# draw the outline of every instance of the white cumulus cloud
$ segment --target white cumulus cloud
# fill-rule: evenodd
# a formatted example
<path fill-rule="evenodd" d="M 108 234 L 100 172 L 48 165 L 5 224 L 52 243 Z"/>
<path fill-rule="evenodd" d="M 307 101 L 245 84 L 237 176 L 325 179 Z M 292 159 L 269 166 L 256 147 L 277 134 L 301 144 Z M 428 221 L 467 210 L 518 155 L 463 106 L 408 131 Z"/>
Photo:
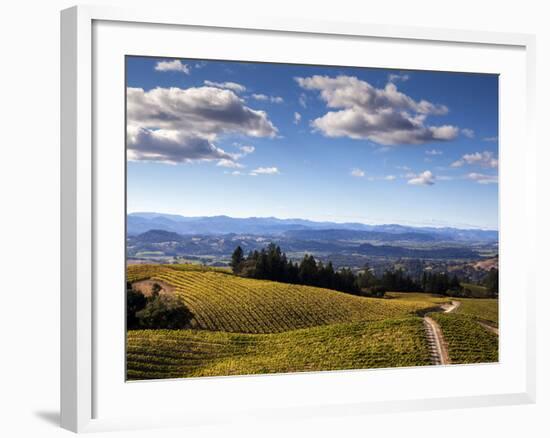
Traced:
<path fill-rule="evenodd" d="M 276 167 L 259 167 L 250 172 L 250 175 L 256 176 L 259 175 L 275 175 L 280 173 L 279 169 Z"/>
<path fill-rule="evenodd" d="M 431 171 L 427 170 L 411 177 L 408 181 L 408 184 L 415 185 L 431 185 L 435 184 L 435 178 Z"/>
<path fill-rule="evenodd" d="M 294 124 L 299 124 L 302 118 L 301 114 L 297 112 L 294 112 Z"/>
<path fill-rule="evenodd" d="M 355 168 L 351 170 L 350 175 L 356 177 L 363 177 L 365 176 L 365 172 L 362 170 L 358 168 Z"/>
<path fill-rule="evenodd" d="M 283 97 L 277 96 L 270 96 L 263 94 L 252 94 L 252 98 L 259 101 L 268 101 L 272 103 L 283 103 L 284 101 Z"/>
<path fill-rule="evenodd" d="M 232 160 L 228 159 L 222 159 L 217 162 L 217 166 L 229 168 L 243 168 L 244 166 L 242 164 Z"/>
<path fill-rule="evenodd" d="M 128 159 L 134 161 L 158 161 L 173 164 L 198 160 L 223 160 L 234 161 L 233 156 L 215 145 L 209 139 L 177 130 L 167 129 L 156 129 L 154 130 L 134 125 L 128 125 L 127 132 Z"/>
<path fill-rule="evenodd" d="M 228 153 L 215 144 L 220 136 L 234 134 L 252 137 L 276 137 L 277 131 L 265 111 L 255 110 L 245 105 L 241 99 L 231 90 L 209 87 L 200 87 L 184 89 L 174 87 L 170 88 L 158 88 L 145 91 L 141 88 L 127 88 L 127 143 L 129 159 L 177 163 L 199 160 L 226 160 L 235 161 L 240 156 Z"/>
<path fill-rule="evenodd" d="M 244 146 L 240 146 L 239 148 L 242 153 L 246 155 L 253 153 L 255 151 L 255 147 L 253 146 L 246 145 Z"/>
<path fill-rule="evenodd" d="M 157 62 L 154 69 L 161 72 L 166 72 L 170 71 L 181 72 L 188 75 L 190 74 L 190 68 L 188 65 L 184 64 L 179 60 L 175 60 L 171 61 L 161 61 Z"/>
<path fill-rule="evenodd" d="M 460 159 L 452 163 L 451 166 L 455 168 L 464 166 L 465 165 L 477 165 L 483 167 L 494 168 L 498 168 L 498 159 L 494 157 L 493 153 L 489 151 L 484 151 L 482 152 L 477 152 L 463 155 Z"/>
<path fill-rule="evenodd" d="M 480 184 L 491 184 L 498 183 L 498 176 L 496 175 L 492 175 L 480 173 L 472 172 L 465 176 L 469 179 L 475 181 Z"/>
<path fill-rule="evenodd" d="M 407 74 L 389 74 L 388 77 L 388 81 L 391 82 L 397 82 L 399 81 L 404 82 L 409 80 L 410 78 L 411 77 Z"/>
<path fill-rule="evenodd" d="M 312 127 L 329 137 L 348 137 L 354 139 L 366 139 L 384 145 L 411 144 L 421 144 L 433 141 L 447 141 L 456 138 L 459 132 L 459 128 L 449 125 L 433 126 L 426 123 L 428 116 L 447 114 L 449 110 L 446 106 L 432 103 L 425 100 L 417 101 L 398 90 L 396 85 L 390 82 L 382 89 L 375 88 L 367 82 L 352 76 L 341 76 L 333 77 L 316 75 L 304 78 L 294 78 L 303 89 L 319 91 L 321 98 L 332 111 L 312 121 Z"/>
<path fill-rule="evenodd" d="M 463 128 L 462 130 L 461 128 L 461 133 L 468 138 L 474 138 L 475 136 L 475 131 L 471 129 L 467 128 Z"/>

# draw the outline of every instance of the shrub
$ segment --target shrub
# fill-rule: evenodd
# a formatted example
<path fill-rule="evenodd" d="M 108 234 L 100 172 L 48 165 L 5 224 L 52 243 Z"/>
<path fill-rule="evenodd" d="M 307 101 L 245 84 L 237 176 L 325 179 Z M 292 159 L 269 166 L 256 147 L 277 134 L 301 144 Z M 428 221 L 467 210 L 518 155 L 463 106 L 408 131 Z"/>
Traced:
<path fill-rule="evenodd" d="M 128 284 L 127 289 L 127 293 L 126 297 L 127 301 L 127 329 L 134 329 L 139 328 L 139 321 L 135 313 L 145 308 L 147 301 L 146 297 L 140 292 L 132 289 L 131 284 Z"/>
<path fill-rule="evenodd" d="M 371 286 L 373 287 L 367 289 L 363 291 L 362 295 L 370 297 L 373 297 L 380 298 L 384 297 L 387 290 L 385 287 L 381 286 Z"/>
<path fill-rule="evenodd" d="M 150 298 L 143 309 L 136 313 L 136 316 L 139 321 L 140 328 L 155 329 L 179 329 L 187 327 L 193 316 L 192 312 L 186 307 L 180 299 L 169 295 L 155 295 Z"/>

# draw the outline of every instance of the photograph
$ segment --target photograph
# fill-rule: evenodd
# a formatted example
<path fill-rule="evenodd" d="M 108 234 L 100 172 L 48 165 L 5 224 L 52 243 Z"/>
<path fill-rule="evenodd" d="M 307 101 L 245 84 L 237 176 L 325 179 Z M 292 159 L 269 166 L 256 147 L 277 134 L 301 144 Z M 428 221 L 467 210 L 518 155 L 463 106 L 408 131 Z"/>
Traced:
<path fill-rule="evenodd" d="M 125 303 L 126 339 L 126 381 L 165 379 L 499 363 L 499 74 L 401 69 L 398 58 L 392 68 L 301 64 L 125 55 L 125 127 L 126 179 Z M 368 66 L 368 52 L 363 60 L 357 62 Z"/>

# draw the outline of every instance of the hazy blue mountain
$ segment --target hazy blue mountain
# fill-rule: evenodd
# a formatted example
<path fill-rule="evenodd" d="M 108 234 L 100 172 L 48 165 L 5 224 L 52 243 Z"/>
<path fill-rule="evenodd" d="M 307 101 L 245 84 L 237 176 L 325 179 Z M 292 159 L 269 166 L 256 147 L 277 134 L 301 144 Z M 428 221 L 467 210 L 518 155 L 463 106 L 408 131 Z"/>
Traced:
<path fill-rule="evenodd" d="M 373 231 L 338 229 L 304 229 L 300 230 L 292 230 L 284 232 L 284 237 L 293 239 L 312 240 L 336 240 L 349 241 L 368 240 L 391 241 L 405 241 L 428 242 L 436 240 L 435 236 L 426 232 L 399 232 Z"/>
<path fill-rule="evenodd" d="M 345 235 L 345 231 L 358 231 L 389 234 L 394 236 L 387 236 L 373 234 L 369 237 L 363 237 L 364 240 L 384 240 L 388 241 L 405 240 L 427 241 L 432 240 L 479 241 L 498 241 L 498 232 L 494 230 L 468 229 L 425 227 L 414 227 L 395 224 L 377 225 L 371 225 L 356 223 L 317 222 L 303 219 L 281 219 L 273 217 L 266 217 L 234 218 L 226 216 L 196 217 L 188 217 L 176 215 L 147 212 L 143 213 L 132 213 L 127 216 L 127 231 L 129 235 L 136 235 L 152 230 L 160 230 L 174 232 L 183 235 L 221 235 L 226 234 L 290 236 L 296 232 L 295 238 L 310 240 L 321 239 L 325 240 L 330 239 L 330 235 Z M 301 233 L 310 233 L 310 237 L 298 235 Z M 316 238 L 314 232 L 322 230 L 326 233 L 318 233 Z M 362 237 L 352 237 L 353 241 Z M 347 237 L 338 237 L 339 241 Z"/>

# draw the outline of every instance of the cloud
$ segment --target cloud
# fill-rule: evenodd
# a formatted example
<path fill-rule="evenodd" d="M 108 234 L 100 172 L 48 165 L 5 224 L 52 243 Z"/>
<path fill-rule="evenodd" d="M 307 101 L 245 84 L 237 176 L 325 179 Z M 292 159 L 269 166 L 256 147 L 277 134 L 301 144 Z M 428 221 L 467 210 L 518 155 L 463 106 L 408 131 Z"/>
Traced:
<path fill-rule="evenodd" d="M 268 101 L 272 103 L 283 103 L 284 101 L 285 100 L 281 97 L 277 96 L 270 96 L 263 94 L 252 94 L 252 98 L 259 101 Z"/>
<path fill-rule="evenodd" d="M 371 182 L 376 181 L 395 181 L 398 177 L 394 175 L 376 176 L 367 176 L 367 173 L 361 169 L 357 168 L 355 168 L 351 170 L 350 175 L 357 178 L 365 178 L 365 176 L 367 180 Z"/>
<path fill-rule="evenodd" d="M 255 151 L 255 147 L 253 146 L 246 145 L 244 146 L 240 146 L 239 148 L 242 153 L 242 154 L 247 155 L 252 153 Z"/>
<path fill-rule="evenodd" d="M 280 174 L 280 172 L 277 167 L 259 167 L 250 172 L 250 175 L 254 176 L 261 175 L 273 175 Z"/>
<path fill-rule="evenodd" d="M 391 82 L 397 82 L 399 81 L 404 82 L 409 80 L 410 78 L 411 77 L 407 74 L 389 74 L 388 77 L 388 81 Z"/>
<path fill-rule="evenodd" d="M 222 159 L 218 161 L 216 165 L 221 167 L 232 168 L 242 168 L 244 167 L 242 164 L 232 160 L 228 159 Z"/>
<path fill-rule="evenodd" d="M 483 141 L 488 142 L 496 142 L 498 141 L 498 137 L 496 136 L 492 136 L 494 137 L 485 137 L 484 136 Z"/>
<path fill-rule="evenodd" d="M 430 149 L 432 150 L 426 150 L 425 153 L 426 155 L 435 156 L 442 155 L 443 152 L 440 150 L 434 149 Z"/>
<path fill-rule="evenodd" d="M 303 108 L 307 108 L 307 95 L 305 93 L 301 93 L 299 97 L 299 103 Z"/>
<path fill-rule="evenodd" d="M 452 163 L 451 167 L 457 168 L 466 165 L 478 165 L 482 167 L 494 168 L 498 168 L 498 159 L 494 157 L 492 152 L 486 151 L 481 152 L 476 152 L 471 154 L 467 154 L 463 155 L 460 159 Z"/>
<path fill-rule="evenodd" d="M 294 119 L 293 123 L 295 124 L 299 124 L 302 118 L 301 114 L 297 112 L 294 112 Z"/>
<path fill-rule="evenodd" d="M 467 128 L 463 128 L 462 130 L 461 128 L 461 132 L 465 137 L 470 138 L 474 138 L 475 136 L 475 131 L 471 129 Z"/>
<path fill-rule="evenodd" d="M 192 134 L 188 134 L 182 131 L 165 129 L 152 130 L 134 125 L 128 125 L 127 132 L 128 159 L 132 161 L 158 161 L 171 164 L 194 161 L 193 160 L 221 160 L 234 161 L 233 155 L 227 153 L 222 149 L 216 146 L 210 140 Z"/>
<path fill-rule="evenodd" d="M 184 89 L 159 87 L 148 91 L 138 88 L 127 88 L 127 145 L 130 159 L 155 161 L 171 163 L 181 163 L 196 160 L 219 160 L 223 159 L 234 161 L 240 157 L 227 153 L 216 145 L 216 141 L 223 135 L 242 135 L 252 137 L 276 137 L 277 131 L 265 111 L 255 110 L 245 105 L 241 99 L 231 90 L 209 87 L 201 87 Z"/>
<path fill-rule="evenodd" d="M 412 144 L 421 144 L 433 141 L 447 141 L 456 138 L 459 132 L 457 127 L 449 125 L 436 126 L 426 125 L 427 116 L 447 114 L 449 110 L 446 106 L 432 103 L 425 100 L 417 101 L 403 93 L 399 92 L 395 84 L 389 83 L 382 89 L 378 89 L 354 76 L 344 76 L 332 77 L 316 75 L 304 78 L 294 78 L 303 89 L 319 91 L 321 99 L 326 102 L 327 108 L 336 109 L 312 121 L 312 127 L 329 137 L 348 137 L 354 139 L 367 139 L 383 145 Z"/>
<path fill-rule="evenodd" d="M 234 161 L 238 160 L 254 152 L 255 151 L 255 147 L 254 146 L 246 145 L 240 145 L 237 143 L 232 144 L 237 147 L 239 150 L 239 152 L 233 153 L 230 154 Z M 242 167 L 240 166 L 231 166 L 234 167 Z M 229 168 L 229 165 L 224 166 Z M 219 164 L 217 165 L 222 165 L 223 167 L 223 164 Z"/>
<path fill-rule="evenodd" d="M 415 185 L 431 185 L 435 184 L 435 178 L 431 171 L 427 170 L 415 176 L 408 180 L 408 184 Z"/>
<path fill-rule="evenodd" d="M 466 178 L 475 181 L 480 184 L 489 184 L 498 183 L 498 177 L 497 175 L 493 175 L 478 173 L 473 172 L 466 175 Z"/>
<path fill-rule="evenodd" d="M 215 82 L 207 80 L 204 80 L 204 84 L 208 86 L 216 87 L 217 88 L 228 89 L 233 91 L 237 93 L 242 93 L 242 92 L 246 91 L 246 87 L 240 84 L 233 82 Z"/>
<path fill-rule="evenodd" d="M 190 74 L 190 68 L 188 65 L 184 64 L 179 60 L 175 60 L 171 61 L 161 61 L 157 62 L 154 69 L 161 72 L 166 72 L 170 71 L 181 72 L 188 75 Z"/>

